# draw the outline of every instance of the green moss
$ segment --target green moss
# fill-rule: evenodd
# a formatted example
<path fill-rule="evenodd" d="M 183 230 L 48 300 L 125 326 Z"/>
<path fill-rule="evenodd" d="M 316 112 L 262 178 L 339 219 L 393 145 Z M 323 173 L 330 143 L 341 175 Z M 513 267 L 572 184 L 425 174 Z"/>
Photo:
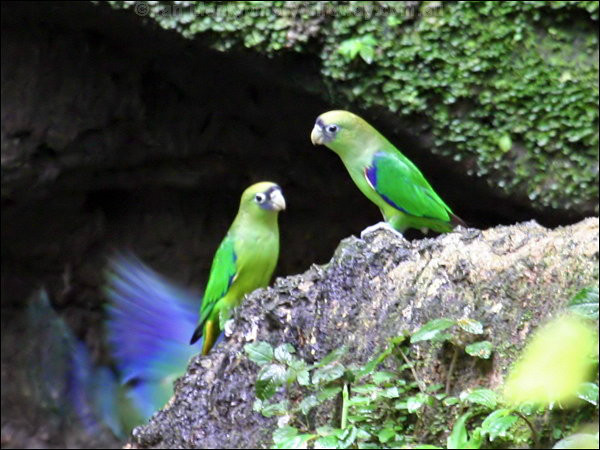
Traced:
<path fill-rule="evenodd" d="M 220 50 L 243 47 L 268 55 L 291 51 L 317 54 L 321 60 L 322 75 L 337 102 L 358 104 L 363 108 L 382 106 L 423 126 L 413 134 L 428 132 L 434 136 L 432 152 L 453 158 L 472 175 L 483 177 L 509 195 L 526 196 L 535 207 L 598 212 L 598 38 L 597 33 L 598 3 L 593 1 L 421 2 L 405 2 L 243 2 L 152 2 L 146 14 L 165 28 L 175 29 L 187 38 L 202 35 L 211 46 Z M 140 7 L 132 2 L 110 2 L 116 7 Z"/>

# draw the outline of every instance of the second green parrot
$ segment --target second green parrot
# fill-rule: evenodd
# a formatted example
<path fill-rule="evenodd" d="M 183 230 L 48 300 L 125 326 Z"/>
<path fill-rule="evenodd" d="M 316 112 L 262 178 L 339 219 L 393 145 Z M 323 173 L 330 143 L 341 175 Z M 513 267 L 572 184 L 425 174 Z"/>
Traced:
<path fill-rule="evenodd" d="M 321 114 L 317 119 L 311 134 L 311 140 L 314 145 L 325 145 L 340 156 L 352 179 L 365 196 L 379 207 L 386 222 L 401 233 L 408 228 L 431 229 L 440 232 L 450 232 L 455 225 L 463 223 L 433 189 L 417 167 L 372 126 L 360 117 L 348 111 L 336 110 Z"/>
<path fill-rule="evenodd" d="M 203 336 L 202 354 L 207 354 L 220 334 L 221 326 L 230 315 L 233 308 L 239 305 L 244 295 L 258 288 L 267 286 L 277 263 L 279 250 L 278 212 L 285 209 L 286 204 L 280 187 L 272 182 L 261 182 L 248 187 L 242 195 L 238 213 L 215 254 L 204 294 L 198 324 L 189 343 L 193 344 Z"/>

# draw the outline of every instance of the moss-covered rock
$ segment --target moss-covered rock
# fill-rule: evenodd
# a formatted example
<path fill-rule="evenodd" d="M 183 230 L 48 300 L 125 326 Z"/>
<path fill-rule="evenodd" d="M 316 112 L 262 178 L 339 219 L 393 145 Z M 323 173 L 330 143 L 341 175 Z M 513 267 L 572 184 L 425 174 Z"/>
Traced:
<path fill-rule="evenodd" d="M 325 81 L 326 89 L 317 83 L 303 83 L 306 89 L 334 99 L 340 106 L 353 104 L 360 109 L 381 107 L 394 116 L 395 125 L 409 128 L 409 133 L 422 137 L 433 153 L 451 157 L 457 162 L 452 170 L 463 170 L 475 176 L 485 177 L 492 186 L 539 209 L 548 208 L 585 214 L 598 213 L 598 38 L 597 33 L 598 3 L 593 1 L 449 2 L 366 2 L 110 2 L 117 8 L 133 8 L 139 16 L 152 18 L 164 28 L 175 29 L 185 37 L 203 39 L 211 46 L 224 51 L 243 47 L 271 56 L 294 52 L 312 55 L 320 59 L 320 77 Z"/>

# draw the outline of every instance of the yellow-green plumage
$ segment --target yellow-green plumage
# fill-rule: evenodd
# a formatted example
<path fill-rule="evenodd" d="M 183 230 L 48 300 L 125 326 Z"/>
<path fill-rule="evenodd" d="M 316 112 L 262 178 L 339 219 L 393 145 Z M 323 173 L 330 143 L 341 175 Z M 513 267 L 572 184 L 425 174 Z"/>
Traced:
<path fill-rule="evenodd" d="M 351 177 L 363 194 L 379 207 L 385 220 L 395 229 L 401 232 L 408 228 L 427 228 L 442 232 L 451 231 L 454 226 L 462 222 L 436 193 L 416 166 L 372 126 L 355 114 L 342 110 L 326 112 L 318 117 L 311 134 L 313 144 L 324 144 L 340 156 Z"/>
<path fill-rule="evenodd" d="M 285 209 L 285 202 L 278 185 L 270 182 L 262 182 L 253 185 L 246 189 L 242 196 L 238 213 L 215 255 L 200 310 L 198 325 L 191 339 L 192 344 L 203 336 L 202 354 L 207 354 L 215 342 L 221 331 L 221 325 L 230 316 L 232 309 L 239 305 L 244 295 L 258 288 L 267 286 L 277 263 L 279 252 L 278 212 Z"/>

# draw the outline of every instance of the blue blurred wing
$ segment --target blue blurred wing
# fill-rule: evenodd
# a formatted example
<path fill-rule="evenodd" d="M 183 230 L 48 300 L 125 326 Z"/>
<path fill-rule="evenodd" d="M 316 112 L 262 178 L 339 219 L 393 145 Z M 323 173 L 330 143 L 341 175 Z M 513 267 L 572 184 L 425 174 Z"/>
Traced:
<path fill-rule="evenodd" d="M 196 311 L 201 301 L 200 297 L 177 287 L 145 265 L 138 259 L 133 256 L 118 256 L 112 260 L 109 268 L 106 292 L 109 299 L 107 328 L 109 344 L 120 373 L 122 383 L 132 383 L 130 394 L 147 417 L 163 405 L 172 393 L 172 382 L 185 371 L 190 358 L 201 350 L 201 342 L 193 346 L 189 345 L 189 337 L 194 331 L 197 315 Z"/>

